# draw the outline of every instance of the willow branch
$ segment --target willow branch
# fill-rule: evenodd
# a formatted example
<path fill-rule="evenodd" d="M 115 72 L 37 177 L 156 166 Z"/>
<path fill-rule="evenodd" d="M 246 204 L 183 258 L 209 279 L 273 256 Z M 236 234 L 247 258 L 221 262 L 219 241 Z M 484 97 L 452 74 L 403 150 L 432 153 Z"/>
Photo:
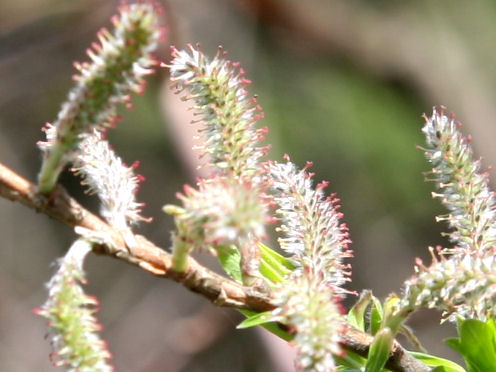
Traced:
<path fill-rule="evenodd" d="M 157 276 L 171 279 L 185 286 L 190 290 L 203 296 L 218 306 L 231 307 L 259 312 L 271 310 L 275 308 L 270 295 L 257 289 L 245 287 L 214 272 L 203 266 L 191 257 L 188 258 L 188 269 L 183 273 L 178 273 L 172 270 L 172 256 L 162 248 L 158 247 L 141 235 L 127 235 L 113 228 L 97 216 L 88 211 L 69 195 L 61 185 L 57 186 L 53 193 L 47 196 L 38 193 L 36 186 L 16 173 L 0 163 L 0 196 L 25 205 L 49 216 L 69 226 L 86 228 L 106 237 L 105 244 L 95 245 L 93 249 L 95 253 L 112 256 L 139 267 Z M 387 367 L 394 371 L 401 372 L 426 372 L 431 369 L 414 358 L 395 341 Z M 342 344 L 345 349 L 366 357 L 373 337 L 350 327 L 346 326 L 342 335 Z"/>
<path fill-rule="evenodd" d="M 59 185 L 50 196 L 45 196 L 37 192 L 36 186 L 0 163 L 0 196 L 23 204 L 72 227 L 83 227 L 106 237 L 106 244 L 94 246 L 94 253 L 109 255 L 115 257 L 142 268 L 157 276 L 169 278 L 181 283 L 191 290 L 202 295 L 217 305 L 259 311 L 265 311 L 273 308 L 268 295 L 254 289 L 246 288 L 211 271 L 201 265 L 192 258 L 188 258 L 188 268 L 183 274 L 172 271 L 172 258 L 170 254 L 140 235 L 126 236 L 84 208 Z"/>

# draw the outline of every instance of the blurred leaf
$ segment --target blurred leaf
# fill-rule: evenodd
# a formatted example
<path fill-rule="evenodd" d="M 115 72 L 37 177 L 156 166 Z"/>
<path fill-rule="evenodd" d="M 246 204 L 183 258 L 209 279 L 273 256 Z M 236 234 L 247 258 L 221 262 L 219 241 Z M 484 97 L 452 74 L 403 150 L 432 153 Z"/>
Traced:
<path fill-rule="evenodd" d="M 458 330 L 459 338 L 452 338 L 444 340 L 446 344 L 461 354 L 465 360 L 469 372 L 486 372 L 495 370 L 496 362 L 496 330 L 493 318 L 486 322 L 472 319 L 464 320 L 460 319 L 458 323 Z"/>
<path fill-rule="evenodd" d="M 372 300 L 372 305 L 370 315 L 370 332 L 373 336 L 377 333 L 381 326 L 384 314 L 383 313 L 383 309 L 380 301 L 375 297 L 373 297 Z"/>
<path fill-rule="evenodd" d="M 347 317 L 348 323 L 354 327 L 362 331 L 365 331 L 366 311 L 369 305 L 372 300 L 372 293 L 369 289 L 362 292 L 362 293 L 359 299 L 353 306 L 349 311 Z"/>
<path fill-rule="evenodd" d="M 386 327 L 381 329 L 377 332 L 371 345 L 369 350 L 368 359 L 366 365 L 365 372 L 381 372 L 383 369 L 389 357 L 394 338 L 392 332 L 390 328 Z"/>
<path fill-rule="evenodd" d="M 349 372 L 354 371 L 359 371 L 363 372 L 363 368 L 366 363 L 366 359 L 355 353 L 347 350 L 344 356 L 333 356 L 336 363 L 340 365 L 339 371 L 345 371 Z"/>
<path fill-rule="evenodd" d="M 427 365 L 431 367 L 439 367 L 440 369 L 437 368 L 432 371 L 440 372 L 444 371 L 445 372 L 466 372 L 464 368 L 453 362 L 442 358 L 427 354 L 418 352 L 408 352 L 413 356 Z"/>

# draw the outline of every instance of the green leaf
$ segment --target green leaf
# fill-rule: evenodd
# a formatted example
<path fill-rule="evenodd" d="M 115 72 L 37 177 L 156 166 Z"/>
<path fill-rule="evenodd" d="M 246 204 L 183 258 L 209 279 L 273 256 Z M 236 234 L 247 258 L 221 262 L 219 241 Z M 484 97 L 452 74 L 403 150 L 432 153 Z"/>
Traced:
<path fill-rule="evenodd" d="M 235 245 L 228 246 L 221 246 L 217 247 L 217 256 L 220 263 L 223 268 L 230 277 L 237 282 L 242 284 L 242 276 L 240 266 L 241 255 L 239 251 Z"/>
<path fill-rule="evenodd" d="M 358 329 L 365 332 L 365 317 L 367 308 L 372 300 L 372 292 L 369 290 L 364 290 L 361 294 L 359 299 L 353 306 L 349 311 L 347 315 L 347 320 L 349 324 Z"/>
<path fill-rule="evenodd" d="M 390 328 L 386 327 L 381 329 L 377 332 L 371 345 L 369 351 L 367 363 L 365 368 L 365 372 L 381 372 L 383 369 L 389 357 L 393 342 L 394 338 L 393 334 Z"/>
<path fill-rule="evenodd" d="M 250 328 L 255 326 L 262 325 L 269 322 L 273 322 L 274 321 L 274 317 L 271 311 L 267 311 L 265 312 L 257 313 L 253 315 L 249 316 L 236 327 L 239 329 L 243 329 Z"/>
<path fill-rule="evenodd" d="M 285 272 L 290 272 L 294 270 L 295 266 L 292 261 L 288 258 L 278 253 L 264 244 L 259 242 L 259 246 L 261 250 L 262 257 L 270 257 L 274 260 L 278 262 L 278 264 L 279 264 L 287 269 Z"/>
<path fill-rule="evenodd" d="M 382 305 L 383 311 L 382 327 L 387 327 L 391 329 L 394 335 L 396 335 L 398 331 L 402 326 L 402 323 L 407 319 L 398 311 L 399 309 L 400 298 L 394 294 L 390 294 L 384 302 L 383 307 Z"/>
<path fill-rule="evenodd" d="M 485 322 L 473 319 L 465 320 L 459 319 L 458 324 L 458 330 L 459 338 L 453 338 L 445 340 L 446 344 L 461 354 L 465 360 L 469 372 L 485 372 L 495 370 L 496 362 L 496 330 L 493 318 Z"/>
<path fill-rule="evenodd" d="M 283 282 L 285 278 L 295 267 L 292 263 L 291 260 L 281 255 L 265 245 L 261 243 L 259 244 L 261 257 L 260 268 L 260 273 L 271 283 L 279 283 Z M 234 244 L 229 246 L 220 246 L 216 248 L 219 262 L 229 276 L 239 283 L 242 283 L 242 276 L 240 267 L 241 255 L 238 249 Z"/>
<path fill-rule="evenodd" d="M 447 372 L 466 372 L 464 368 L 453 362 L 449 360 L 423 353 L 410 351 L 409 353 L 417 359 L 421 361 L 425 364 L 431 367 L 443 367 L 438 371 L 440 372 L 442 371 Z M 438 372 L 437 368 L 433 370 Z"/>
<path fill-rule="evenodd" d="M 383 318 L 384 315 L 382 306 L 380 301 L 375 297 L 373 297 L 372 300 L 373 301 L 370 314 L 370 333 L 374 336 L 381 327 Z"/>
<path fill-rule="evenodd" d="M 280 327 L 280 324 L 276 322 L 270 314 L 270 311 L 268 312 L 257 313 L 249 310 L 245 310 L 237 309 L 248 318 L 243 321 L 236 327 L 243 329 L 255 326 L 262 326 L 270 332 L 287 341 L 291 341 L 294 336 L 290 334 L 286 331 Z"/>
<path fill-rule="evenodd" d="M 290 272 L 294 270 L 295 266 L 292 264 L 291 260 L 281 255 L 265 245 L 261 243 L 259 243 L 261 258 L 260 273 L 268 280 L 272 283 L 280 283 L 284 281 L 286 277 Z"/>
<path fill-rule="evenodd" d="M 266 279 L 273 283 L 277 283 L 282 282 L 287 275 L 295 268 L 289 259 L 279 254 L 263 244 L 259 244 L 261 255 L 261 261 L 260 272 Z M 275 322 L 270 312 L 256 313 L 252 311 L 237 309 L 248 318 L 239 324 L 238 327 L 243 329 L 255 326 L 262 326 L 272 333 L 287 341 L 291 340 L 294 337 L 280 327 L 279 323 Z M 240 267 L 241 255 L 238 249 L 234 244 L 229 246 L 221 246 L 217 247 L 217 256 L 221 265 L 228 275 L 238 283 L 242 283 L 242 275 Z"/>
<path fill-rule="evenodd" d="M 333 356 L 336 363 L 342 367 L 341 369 L 338 368 L 339 371 L 345 371 L 349 372 L 354 371 L 364 371 L 362 369 L 365 365 L 366 359 L 355 353 L 351 351 L 347 351 L 343 356 Z"/>

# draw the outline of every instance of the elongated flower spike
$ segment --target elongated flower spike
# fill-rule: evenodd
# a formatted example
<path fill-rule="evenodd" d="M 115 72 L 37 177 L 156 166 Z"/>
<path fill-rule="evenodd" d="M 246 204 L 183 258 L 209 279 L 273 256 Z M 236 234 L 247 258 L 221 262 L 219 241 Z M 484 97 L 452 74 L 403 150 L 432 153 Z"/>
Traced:
<path fill-rule="evenodd" d="M 459 130 L 460 124 L 455 121 L 453 115 L 449 116 L 445 115 L 445 108 L 441 107 L 438 111 L 435 107 L 431 117 L 425 117 L 426 122 L 423 131 L 426 136 L 427 147 L 424 151 L 428 160 L 434 165 L 430 173 L 439 191 L 433 193 L 433 197 L 439 197 L 450 213 L 437 218 L 438 221 L 447 221 L 452 231 L 448 235 L 454 246 L 449 248 L 437 248 L 436 253 L 430 248 L 433 259 L 431 265 L 426 268 L 418 258 L 414 276 L 405 283 L 405 289 L 399 312 L 408 315 L 411 311 L 424 306 L 443 310 L 443 318 L 455 322 L 458 317 L 467 318 L 477 318 L 483 320 L 496 316 L 496 279 L 495 270 L 496 228 L 495 201 L 494 192 L 489 189 L 489 180 L 487 172 L 480 173 L 480 160 L 474 160 L 468 138 L 463 136 Z"/>
<path fill-rule="evenodd" d="M 80 284 L 85 282 L 85 276 L 82 267 L 85 256 L 91 251 L 91 245 L 85 239 L 79 239 L 71 247 L 65 256 L 58 261 L 59 268 L 48 284 L 49 296 L 46 302 L 39 309 L 35 310 L 36 313 L 48 319 L 50 330 L 48 336 L 51 341 L 54 350 L 51 356 L 53 364 L 58 367 L 64 367 L 68 372 L 96 371 L 109 372 L 114 370 L 112 366 L 107 363 L 111 356 L 106 344 L 97 334 L 101 327 L 94 315 L 97 310 L 98 301 L 94 297 L 86 296 Z"/>
<path fill-rule="evenodd" d="M 157 22 L 157 6 L 151 2 L 145 1 L 140 3 L 120 5 L 119 15 L 112 18 L 114 33 L 103 28 L 98 34 L 99 43 L 94 43 L 87 52 L 92 62 L 75 63 L 75 67 L 79 70 L 79 74 L 75 76 L 76 86 L 69 92 L 67 100 L 62 106 L 55 123 L 45 125 L 46 141 L 37 143 L 44 154 L 43 164 L 39 177 L 39 190 L 46 194 L 52 191 L 62 170 L 67 163 L 73 161 L 80 141 L 84 133 L 89 133 L 95 128 L 100 130 L 113 125 L 117 119 L 116 112 L 117 104 L 123 103 L 130 108 L 130 92 L 141 93 L 144 89 L 144 76 L 151 74 L 157 63 L 151 54 L 162 37 L 163 33 Z"/>
<path fill-rule="evenodd" d="M 128 166 L 117 156 L 99 131 L 95 130 L 91 134 L 85 135 L 79 146 L 79 152 L 73 170 L 84 178 L 83 183 L 89 187 L 88 191 L 97 193 L 101 201 L 101 212 L 103 217 L 114 227 L 121 230 L 125 230 L 138 221 L 148 221 L 140 215 L 143 204 L 136 202 L 135 198 L 141 177 L 133 172 L 137 165 Z"/>
<path fill-rule="evenodd" d="M 266 154 L 267 148 L 258 145 L 268 130 L 265 128 L 255 129 L 255 123 L 264 116 L 254 97 L 250 97 L 245 88 L 252 83 L 244 77 L 245 71 L 239 67 L 239 63 L 234 63 L 226 59 L 226 54 L 221 48 L 211 62 L 198 48 L 188 45 L 189 51 L 172 48 L 173 59 L 170 65 L 163 65 L 170 68 L 171 80 L 174 84 L 174 88 L 178 94 L 186 93 L 181 97 L 185 100 L 191 100 L 195 103 L 193 107 L 204 127 L 198 131 L 203 134 L 206 143 L 198 148 L 201 152 L 201 156 L 208 156 L 207 165 L 214 167 L 214 172 L 247 179 L 256 183 L 260 174 L 259 160 Z"/>
<path fill-rule="evenodd" d="M 282 222 L 278 230 L 285 235 L 278 239 L 282 249 L 291 254 L 299 267 L 294 275 L 301 271 L 306 267 L 314 274 L 320 276 L 322 281 L 334 288 L 335 292 L 347 293 L 341 286 L 350 280 L 350 266 L 341 261 L 346 258 L 352 257 L 352 253 L 348 246 L 350 242 L 347 226 L 339 221 L 343 214 L 339 212 L 338 200 L 335 194 L 326 197 L 324 191 L 328 184 L 327 182 L 320 183 L 314 189 L 312 185 L 312 178 L 315 174 L 307 172 L 313 163 L 308 163 L 301 171 L 286 157 L 286 163 L 270 162 L 268 168 L 268 175 L 272 182 L 271 188 L 277 208 L 276 213 Z"/>
<path fill-rule="evenodd" d="M 332 355 L 342 355 L 339 344 L 341 328 L 340 321 L 342 316 L 340 301 L 345 294 L 350 292 L 341 287 L 350 279 L 350 266 L 341 261 L 352 256 L 348 246 L 350 242 L 346 226 L 339 221 L 342 216 L 337 210 L 337 200 L 334 195 L 325 198 L 324 192 L 327 182 L 319 183 L 314 190 L 312 186 L 312 173 L 307 172 L 310 162 L 301 171 L 286 157 L 286 163 L 271 162 L 268 166 L 268 176 L 272 181 L 272 191 L 277 208 L 276 213 L 282 222 L 278 231 L 285 235 L 279 239 L 281 248 L 292 255 L 294 262 L 297 266 L 288 279 L 276 292 L 276 302 L 279 306 L 273 313 L 275 319 L 286 324 L 295 331 L 295 343 L 298 354 L 296 365 L 298 371 L 335 371 L 335 365 Z"/>
<path fill-rule="evenodd" d="M 195 113 L 203 124 L 199 132 L 204 136 L 204 144 L 198 148 L 201 152 L 201 156 L 208 159 L 205 165 L 212 167 L 212 178 L 198 181 L 198 190 L 188 187 L 179 197 L 183 203 L 183 207 L 167 206 L 163 209 L 176 217 L 177 231 L 174 235 L 174 270 L 179 271 L 185 270 L 186 256 L 195 248 L 204 246 L 217 247 L 228 244 L 235 244 L 241 252 L 241 269 L 244 285 L 262 285 L 258 271 L 260 258 L 258 242 L 265 235 L 263 226 L 266 221 L 266 201 L 264 197 L 265 182 L 264 169 L 260 164 L 260 158 L 266 154 L 267 147 L 258 146 L 267 130 L 255 128 L 256 122 L 263 116 L 255 98 L 249 96 L 246 88 L 251 82 L 244 77 L 245 73 L 238 64 L 225 59 L 226 55 L 221 48 L 211 62 L 198 48 L 188 45 L 188 50 L 172 49 L 173 61 L 168 65 L 162 65 L 170 69 L 171 80 L 176 93 L 181 94 L 183 99 L 193 101 Z"/>
<path fill-rule="evenodd" d="M 426 157 L 433 165 L 432 171 L 428 173 L 436 184 L 438 192 L 433 193 L 433 197 L 438 197 L 449 211 L 448 215 L 437 217 L 437 221 L 446 221 L 453 230 L 448 235 L 456 248 L 445 252 L 460 254 L 487 249 L 496 245 L 496 205 L 494 192 L 489 189 L 489 177 L 488 172 L 480 172 L 481 165 L 480 160 L 474 160 L 469 137 L 464 137 L 459 130 L 460 123 L 455 121 L 453 115 L 447 116 L 444 107 L 440 107 L 439 112 L 434 107 L 432 117 L 425 117 L 426 123 L 423 129 L 428 147 L 424 149 Z"/>

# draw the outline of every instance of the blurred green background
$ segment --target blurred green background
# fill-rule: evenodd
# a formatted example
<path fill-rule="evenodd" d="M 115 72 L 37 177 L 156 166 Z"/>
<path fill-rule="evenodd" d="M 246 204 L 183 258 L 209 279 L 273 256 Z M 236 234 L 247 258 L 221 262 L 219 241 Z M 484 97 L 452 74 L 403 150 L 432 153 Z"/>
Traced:
<path fill-rule="evenodd" d="M 430 114 L 433 105 L 446 104 L 464 124 L 463 131 L 472 134 L 476 154 L 484 156 L 484 165 L 496 164 L 496 125 L 496 63 L 496 9 L 494 1 L 438 1 L 224 0 L 162 0 L 165 10 L 162 17 L 167 29 L 167 41 L 160 45 L 159 60 L 170 60 L 169 44 L 182 48 L 188 43 L 200 43 L 203 51 L 211 56 L 221 44 L 232 60 L 241 61 L 253 83 L 251 90 L 266 113 L 261 125 L 271 128 L 267 141 L 273 145 L 269 158 L 280 160 L 286 152 L 299 166 L 311 159 L 317 180 L 330 180 L 329 190 L 338 193 L 353 242 L 353 280 L 349 289 L 372 288 L 379 298 L 401 290 L 401 283 L 413 274 L 414 256 L 429 262 L 427 246 L 446 243 L 439 233 L 447 228 L 434 222 L 434 216 L 444 212 L 430 196 L 432 185 L 424 183 L 422 172 L 430 168 L 415 145 L 423 145 L 421 113 Z M 159 279 L 108 257 L 91 257 L 86 264 L 89 275 L 88 293 L 99 296 L 102 307 L 99 316 L 118 371 L 289 371 L 292 365 L 286 348 L 259 331 L 234 331 L 240 318 L 234 311 L 218 309 L 174 283 Z M 0 0 L 0 160 L 31 180 L 35 180 L 41 157 L 34 143 L 43 138 L 40 128 L 47 121 L 53 121 L 71 85 L 72 62 L 88 59 L 84 53 L 100 27 L 107 25 L 119 1 L 77 0 Z M 55 371 L 49 361 L 50 344 L 44 340 L 45 322 L 31 311 L 45 300 L 44 286 L 53 271 L 52 261 L 63 254 L 75 236 L 71 230 L 22 206 L 0 199 L 0 371 Z M 110 140 L 126 162 L 141 161 L 140 171 L 147 179 L 140 189 L 139 200 L 147 202 L 144 214 L 155 219 L 138 230 L 160 246 L 168 247 L 172 220 L 160 212 L 162 205 L 175 201 L 175 193 L 185 183 L 194 183 L 196 158 L 189 139 L 196 129 L 189 124 L 189 114 L 168 89 L 166 69 L 149 78 L 147 94 L 134 98 L 135 110 L 122 112 L 125 118 L 110 134 Z M 451 325 L 438 326 L 439 314 L 423 310 L 409 321 L 429 351 L 445 356 L 454 357 L 441 340 L 455 333 Z M 95 198 L 84 195 L 77 179 L 66 173 L 61 181 L 90 208 L 95 210 Z M 215 267 L 212 259 L 203 254 L 199 259 Z"/>

